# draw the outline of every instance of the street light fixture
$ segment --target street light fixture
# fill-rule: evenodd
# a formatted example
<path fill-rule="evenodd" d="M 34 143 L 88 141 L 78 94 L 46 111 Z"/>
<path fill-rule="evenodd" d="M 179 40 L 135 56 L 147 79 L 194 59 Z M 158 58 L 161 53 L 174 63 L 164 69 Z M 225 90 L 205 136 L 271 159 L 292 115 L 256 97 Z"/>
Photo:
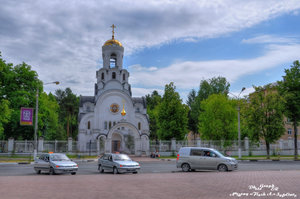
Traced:
<path fill-rule="evenodd" d="M 238 101 L 237 109 L 238 113 L 238 156 L 240 160 L 242 156 L 241 153 L 241 139 L 240 124 L 240 110 L 239 97 L 242 92 L 247 88 L 243 87 L 238 96 L 237 96 L 232 93 L 228 92 L 229 93 L 234 96 L 235 96 Z"/>
<path fill-rule="evenodd" d="M 36 98 L 36 105 L 35 120 L 34 138 L 34 152 L 33 157 L 34 155 L 34 160 L 36 160 L 37 154 L 37 136 L 38 120 L 38 102 L 39 90 L 37 87 Z M 56 82 L 51 82 L 43 84 L 44 85 L 51 84 L 55 84 L 57 85 L 61 82 L 57 81 L 54 81 Z"/>

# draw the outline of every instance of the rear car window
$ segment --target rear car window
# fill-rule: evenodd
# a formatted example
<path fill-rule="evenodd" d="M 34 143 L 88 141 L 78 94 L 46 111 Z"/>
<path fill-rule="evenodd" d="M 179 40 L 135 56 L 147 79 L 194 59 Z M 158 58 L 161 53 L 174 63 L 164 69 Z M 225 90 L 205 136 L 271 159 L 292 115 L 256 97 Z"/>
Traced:
<path fill-rule="evenodd" d="M 203 156 L 203 151 L 199 149 L 191 149 L 190 154 L 192 156 Z"/>

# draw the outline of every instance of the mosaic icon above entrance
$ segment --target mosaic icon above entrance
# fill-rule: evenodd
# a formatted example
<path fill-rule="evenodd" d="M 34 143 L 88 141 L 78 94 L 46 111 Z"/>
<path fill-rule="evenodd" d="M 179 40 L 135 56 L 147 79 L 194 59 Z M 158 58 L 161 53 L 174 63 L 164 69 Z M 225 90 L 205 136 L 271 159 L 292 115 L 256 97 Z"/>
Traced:
<path fill-rule="evenodd" d="M 119 105 L 115 103 L 114 103 L 110 105 L 110 110 L 112 113 L 116 113 L 119 112 Z"/>

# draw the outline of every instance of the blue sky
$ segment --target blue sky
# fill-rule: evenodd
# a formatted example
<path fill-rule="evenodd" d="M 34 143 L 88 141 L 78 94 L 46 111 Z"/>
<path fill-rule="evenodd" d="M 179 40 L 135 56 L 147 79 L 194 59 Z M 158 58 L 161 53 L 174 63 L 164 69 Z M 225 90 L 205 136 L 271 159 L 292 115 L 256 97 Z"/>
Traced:
<path fill-rule="evenodd" d="M 280 80 L 284 74 L 284 69 L 289 68 L 293 61 L 300 59 L 300 1 L 279 1 L 275 0 L 257 1 L 218 0 L 202 1 L 166 1 L 136 1 L 116 0 L 108 2 L 96 1 L 46 1 L 42 0 L 34 1 L 18 1 L 0 0 L 0 50 L 4 59 L 15 64 L 24 61 L 32 66 L 33 70 L 37 71 L 41 80 L 45 83 L 58 80 L 62 83 L 58 86 L 48 85 L 44 87 L 45 91 L 49 92 L 59 88 L 63 89 L 69 86 L 77 95 L 93 95 L 96 70 L 102 67 L 101 48 L 105 41 L 111 38 L 111 23 L 116 25 L 116 37 L 125 47 L 124 66 L 130 73 L 129 81 L 132 86 L 133 96 L 143 96 L 157 89 L 162 95 L 165 84 L 174 82 L 184 102 L 191 89 L 198 89 L 201 80 L 219 76 L 225 77 L 231 84 L 230 91 L 237 95 L 243 86 L 247 88 L 243 94 L 247 94 L 253 91 L 252 85 L 260 86 Z"/>

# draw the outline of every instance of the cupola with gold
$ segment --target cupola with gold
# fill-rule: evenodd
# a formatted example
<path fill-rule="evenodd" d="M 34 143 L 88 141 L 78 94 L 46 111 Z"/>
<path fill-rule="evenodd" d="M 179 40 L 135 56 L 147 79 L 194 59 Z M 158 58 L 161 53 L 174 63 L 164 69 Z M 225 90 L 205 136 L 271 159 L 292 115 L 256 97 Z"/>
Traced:
<path fill-rule="evenodd" d="M 122 45 L 119 41 L 115 39 L 115 33 L 114 29 L 117 27 L 113 24 L 111 27 L 112 27 L 112 39 L 106 41 L 102 47 L 103 66 L 103 68 L 115 68 L 122 69 L 123 63 L 123 57 L 124 49 Z"/>

